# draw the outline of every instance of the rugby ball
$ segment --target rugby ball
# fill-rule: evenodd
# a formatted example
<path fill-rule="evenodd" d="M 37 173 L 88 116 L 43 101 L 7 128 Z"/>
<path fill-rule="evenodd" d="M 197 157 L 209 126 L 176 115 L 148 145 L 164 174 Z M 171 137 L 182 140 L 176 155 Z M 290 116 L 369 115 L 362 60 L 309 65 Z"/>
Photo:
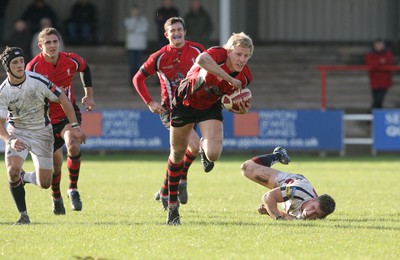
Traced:
<path fill-rule="evenodd" d="M 246 103 L 250 103 L 252 98 L 252 94 L 250 90 L 248 88 L 244 88 L 239 90 L 235 90 L 229 93 L 225 94 L 221 97 L 221 103 L 224 108 L 228 110 L 238 110 L 239 108 L 238 104 L 242 101 Z"/>

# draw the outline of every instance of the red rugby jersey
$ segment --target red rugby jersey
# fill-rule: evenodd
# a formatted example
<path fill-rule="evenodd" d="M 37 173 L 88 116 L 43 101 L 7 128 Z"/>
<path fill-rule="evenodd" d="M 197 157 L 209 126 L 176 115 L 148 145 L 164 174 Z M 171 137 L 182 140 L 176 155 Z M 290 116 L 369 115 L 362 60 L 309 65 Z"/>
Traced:
<path fill-rule="evenodd" d="M 187 79 L 189 84 L 185 85 L 186 90 L 183 90 L 184 93 L 187 93 L 183 101 L 183 105 L 192 107 L 197 109 L 202 110 L 212 107 L 222 96 L 232 90 L 233 88 L 228 82 L 208 72 L 196 64 L 195 64 L 187 74 Z M 230 73 L 229 69 L 225 63 L 227 56 L 227 50 L 221 47 L 212 47 L 206 51 L 216 62 L 222 69 L 233 77 L 241 81 L 243 88 L 249 85 L 252 80 L 252 75 L 247 65 L 245 65 L 241 72 Z"/>
<path fill-rule="evenodd" d="M 172 100 L 174 96 L 175 90 L 179 85 L 182 79 L 184 79 L 189 70 L 194 63 L 197 56 L 205 50 L 204 46 L 198 43 L 189 41 L 185 41 L 184 47 L 178 48 L 174 48 L 169 44 L 163 47 L 159 50 L 151 55 L 145 62 L 140 69 L 141 73 L 147 77 L 156 73 L 157 73 L 160 82 L 161 92 L 161 103 L 165 108 L 170 108 Z M 152 99 L 144 83 L 139 82 L 135 86 L 139 94 L 145 103 L 148 104 Z"/>
<path fill-rule="evenodd" d="M 62 90 L 67 96 L 76 109 L 74 94 L 72 86 L 72 79 L 76 71 L 77 72 L 83 72 L 87 65 L 86 61 L 81 57 L 77 54 L 73 53 L 60 52 L 58 61 L 56 66 L 54 66 L 49 62 L 47 62 L 41 52 L 37 55 L 27 64 L 26 69 L 32 71 L 36 72 L 43 75 L 51 81 Z M 54 124 L 58 123 L 60 119 L 67 118 L 60 104 L 52 102 L 50 102 L 50 113 L 51 123 Z"/>

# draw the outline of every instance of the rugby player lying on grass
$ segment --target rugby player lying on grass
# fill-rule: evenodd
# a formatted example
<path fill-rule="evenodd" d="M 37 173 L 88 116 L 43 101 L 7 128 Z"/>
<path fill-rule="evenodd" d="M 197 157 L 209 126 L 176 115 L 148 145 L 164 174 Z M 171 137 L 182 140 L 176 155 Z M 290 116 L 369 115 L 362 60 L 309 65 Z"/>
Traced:
<path fill-rule="evenodd" d="M 261 214 L 266 214 L 275 220 L 287 220 L 298 219 L 309 220 L 322 219 L 335 211 L 335 202 L 333 198 L 326 194 L 318 196 L 311 184 L 303 175 L 283 172 L 270 167 L 278 161 L 283 164 L 287 164 L 291 161 L 285 149 L 277 146 L 271 154 L 260 155 L 248 160 L 241 165 L 241 171 L 244 176 L 257 183 L 270 189 L 270 190 L 262 196 L 262 203 L 257 210 Z M 283 211 L 278 209 L 278 203 L 282 203 Z"/>

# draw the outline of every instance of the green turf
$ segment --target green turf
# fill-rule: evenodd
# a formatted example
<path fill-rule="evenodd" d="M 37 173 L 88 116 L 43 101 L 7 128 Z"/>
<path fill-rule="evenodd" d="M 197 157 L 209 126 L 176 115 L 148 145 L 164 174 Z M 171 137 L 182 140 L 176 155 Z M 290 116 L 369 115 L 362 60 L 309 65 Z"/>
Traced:
<path fill-rule="evenodd" d="M 160 186 L 165 174 L 166 156 L 158 154 L 139 154 L 123 155 L 113 154 L 108 156 L 84 155 L 79 185 L 83 204 L 83 212 L 72 212 L 65 195 L 68 181 L 65 164 L 63 174 L 62 189 L 67 211 L 66 216 L 54 216 L 51 210 L 50 190 L 40 190 L 37 186 L 26 185 L 28 209 L 32 224 L 28 226 L 12 226 L 19 216 L 9 191 L 4 166 L 0 180 L 0 196 L 2 201 L 0 209 L 0 259 L 240 259 L 399 259 L 400 225 L 399 189 L 396 184 L 399 177 L 400 161 L 394 156 L 339 158 L 328 158 L 293 156 L 290 166 L 278 165 L 274 167 L 287 171 L 305 174 L 320 194 L 327 193 L 333 196 L 337 203 L 337 211 L 325 220 L 277 222 L 258 214 L 256 210 L 266 189 L 241 176 L 240 165 L 248 157 L 223 155 L 210 174 L 203 173 L 199 160 L 195 161 L 189 173 L 189 203 L 180 207 L 182 226 L 165 226 L 166 212 L 162 212 L 161 205 L 153 200 L 153 196 Z M 29 160 L 24 168 L 33 169 Z"/>

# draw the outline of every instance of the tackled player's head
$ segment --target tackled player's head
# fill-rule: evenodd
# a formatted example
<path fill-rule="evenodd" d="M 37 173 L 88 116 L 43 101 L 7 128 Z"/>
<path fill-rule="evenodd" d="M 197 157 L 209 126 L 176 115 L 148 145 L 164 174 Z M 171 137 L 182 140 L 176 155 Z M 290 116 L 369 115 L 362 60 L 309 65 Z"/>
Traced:
<path fill-rule="evenodd" d="M 320 208 L 323 213 L 319 218 L 324 218 L 330 214 L 334 212 L 336 203 L 332 197 L 326 194 L 322 194 L 324 195 L 319 196 L 317 200 L 318 200 Z"/>
<path fill-rule="evenodd" d="M 254 50 L 254 47 L 252 39 L 247 35 L 243 32 L 239 33 L 233 33 L 232 35 L 224 46 L 225 49 L 229 50 L 233 50 L 234 47 L 237 46 L 250 49 L 250 55 L 252 55 Z"/>

